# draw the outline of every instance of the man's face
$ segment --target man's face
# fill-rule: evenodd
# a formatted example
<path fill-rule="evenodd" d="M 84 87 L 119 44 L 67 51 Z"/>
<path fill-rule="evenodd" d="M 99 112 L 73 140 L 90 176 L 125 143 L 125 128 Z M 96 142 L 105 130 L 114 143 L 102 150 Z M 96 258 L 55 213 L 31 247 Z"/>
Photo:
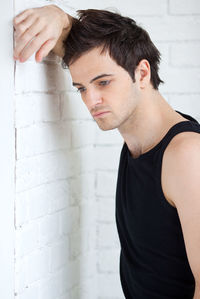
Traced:
<path fill-rule="evenodd" d="M 80 91 L 82 99 L 99 127 L 103 130 L 110 130 L 116 128 L 120 129 L 123 125 L 127 126 L 136 106 L 139 98 L 139 88 L 137 87 L 137 83 L 133 83 L 132 79 L 127 71 L 116 63 L 110 56 L 108 52 L 104 53 L 100 55 L 101 48 L 95 48 L 84 54 L 73 63 L 69 67 L 73 82 L 73 84 Z"/>

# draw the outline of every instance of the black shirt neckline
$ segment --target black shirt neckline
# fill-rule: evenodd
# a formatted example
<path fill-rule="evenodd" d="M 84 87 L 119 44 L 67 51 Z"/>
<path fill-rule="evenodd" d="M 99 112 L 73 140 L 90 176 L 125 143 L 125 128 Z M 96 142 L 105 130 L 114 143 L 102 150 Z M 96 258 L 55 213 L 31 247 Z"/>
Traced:
<path fill-rule="evenodd" d="M 173 130 L 180 126 L 180 125 L 184 125 L 186 123 L 191 123 L 191 121 L 198 123 L 194 118 L 189 115 L 183 113 L 179 111 L 175 110 L 178 113 L 184 117 L 188 119 L 189 120 L 183 121 L 181 121 L 177 123 L 170 128 L 169 129 L 160 141 L 160 142 L 155 145 L 154 147 L 147 151 L 143 153 L 139 156 L 134 158 L 131 153 L 126 143 L 124 143 L 124 145 L 128 153 L 128 159 L 131 160 L 135 160 L 133 161 L 139 160 L 146 157 L 147 156 L 153 153 L 159 149 L 163 141 L 172 131 Z"/>

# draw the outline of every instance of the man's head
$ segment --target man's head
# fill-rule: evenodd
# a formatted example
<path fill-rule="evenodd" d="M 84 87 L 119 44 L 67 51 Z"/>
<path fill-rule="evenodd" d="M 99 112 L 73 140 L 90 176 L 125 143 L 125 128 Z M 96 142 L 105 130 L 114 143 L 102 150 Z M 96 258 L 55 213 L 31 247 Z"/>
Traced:
<path fill-rule="evenodd" d="M 75 60 L 88 51 L 96 47 L 102 46 L 102 52 L 108 50 L 111 57 L 114 61 L 128 71 L 134 82 L 134 72 L 139 62 L 143 59 L 147 59 L 151 67 L 151 82 L 154 89 L 158 89 L 159 84 L 163 81 L 159 78 L 158 71 L 158 67 L 160 60 L 160 54 L 158 50 L 152 42 L 148 34 L 144 29 L 137 25 L 133 19 L 126 17 L 124 17 L 119 14 L 104 10 L 89 9 L 85 10 L 78 10 L 79 19 L 73 18 L 72 28 L 67 39 L 64 43 L 65 50 L 65 54 L 63 58 L 63 65 L 69 66 Z"/>
<path fill-rule="evenodd" d="M 62 64 L 64 68 L 68 66 L 75 86 L 80 90 L 82 98 L 93 116 L 98 112 L 105 111 L 110 111 L 103 115 L 95 118 L 100 128 L 104 130 L 118 128 L 130 117 L 137 105 L 140 96 L 140 91 L 145 87 L 157 90 L 160 83 L 163 82 L 159 77 L 158 72 L 158 67 L 160 59 L 160 53 L 152 42 L 147 32 L 136 24 L 134 20 L 109 11 L 89 9 L 87 10 L 79 10 L 79 19 L 74 19 L 70 33 L 66 41 L 64 41 L 65 53 Z M 94 80 L 98 76 L 102 77 Z"/>

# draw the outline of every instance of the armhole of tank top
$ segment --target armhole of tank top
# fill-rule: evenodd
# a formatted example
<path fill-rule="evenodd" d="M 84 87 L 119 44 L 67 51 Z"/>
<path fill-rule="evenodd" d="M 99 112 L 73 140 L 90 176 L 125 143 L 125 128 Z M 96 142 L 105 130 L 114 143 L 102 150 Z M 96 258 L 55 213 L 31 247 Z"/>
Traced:
<path fill-rule="evenodd" d="M 166 197 L 163 190 L 162 184 L 161 177 L 163 166 L 163 159 L 164 153 L 168 145 L 167 145 L 162 152 L 162 154 L 160 158 L 159 156 L 159 161 L 160 163 L 158 177 L 159 178 L 158 191 L 161 199 L 161 203 L 166 207 L 171 210 L 177 212 L 177 211 L 176 207 L 172 206 L 166 198 Z"/>
<path fill-rule="evenodd" d="M 164 153 L 166 149 L 170 143 L 173 138 L 179 134 L 185 132 L 195 132 L 200 134 L 200 125 L 198 128 L 193 125 L 191 128 L 192 129 L 187 129 L 183 131 L 178 132 L 177 134 L 173 135 L 164 147 L 161 152 L 159 156 L 158 162 L 160 166 L 159 165 L 157 172 L 158 170 L 158 174 L 159 184 L 157 185 L 158 187 L 158 193 L 161 197 L 161 203 L 166 207 L 172 211 L 173 211 L 177 212 L 177 208 L 171 205 L 167 199 L 166 199 L 162 186 L 161 177 L 163 166 L 163 159 Z"/>

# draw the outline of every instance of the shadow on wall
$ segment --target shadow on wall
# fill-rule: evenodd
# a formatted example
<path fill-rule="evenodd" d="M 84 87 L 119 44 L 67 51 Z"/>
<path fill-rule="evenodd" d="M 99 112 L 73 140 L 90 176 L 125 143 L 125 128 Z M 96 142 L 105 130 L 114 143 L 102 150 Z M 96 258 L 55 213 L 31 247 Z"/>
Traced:
<path fill-rule="evenodd" d="M 53 276 L 61 272 L 60 279 L 62 293 L 66 293 L 66 299 L 69 295 L 78 299 L 91 298 L 96 298 L 95 277 L 96 262 L 95 249 L 95 201 L 94 186 L 95 182 L 93 157 L 94 129 L 94 122 L 84 104 L 82 103 L 78 94 L 72 90 L 71 78 L 69 74 L 68 70 L 63 70 L 58 60 L 52 61 L 56 57 L 49 55 L 46 61 L 44 62 L 46 66 L 45 71 L 46 85 L 49 92 L 59 96 L 60 114 L 56 129 L 52 133 L 51 137 L 58 146 L 57 155 L 58 159 L 55 164 L 55 170 L 58 174 L 56 180 L 62 182 L 59 188 L 64 188 L 65 192 L 59 192 L 54 201 L 54 207 L 51 212 L 54 213 L 59 213 L 59 238 L 54 240 L 48 245 L 53 247 L 51 259 L 52 264 L 51 273 Z M 55 244 L 61 244 L 57 246 L 57 250 L 55 250 Z M 62 184 L 66 184 L 67 188 Z"/>

